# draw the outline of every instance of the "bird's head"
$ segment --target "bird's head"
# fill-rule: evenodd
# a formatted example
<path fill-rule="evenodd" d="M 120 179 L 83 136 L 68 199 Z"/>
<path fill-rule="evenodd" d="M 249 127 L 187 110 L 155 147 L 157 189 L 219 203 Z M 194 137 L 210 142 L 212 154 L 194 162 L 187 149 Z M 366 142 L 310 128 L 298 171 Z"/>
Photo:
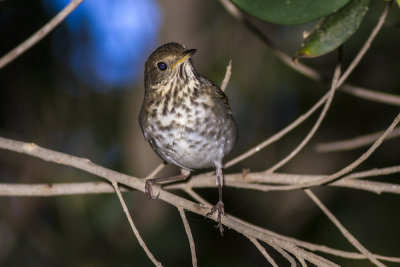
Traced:
<path fill-rule="evenodd" d="M 178 79 L 184 80 L 192 76 L 195 72 L 190 60 L 190 58 L 196 51 L 196 49 L 187 50 L 182 44 L 172 42 L 163 45 L 157 48 L 147 59 L 145 65 L 145 84 L 146 90 L 153 88 L 156 89 L 169 83 L 172 83 Z"/>

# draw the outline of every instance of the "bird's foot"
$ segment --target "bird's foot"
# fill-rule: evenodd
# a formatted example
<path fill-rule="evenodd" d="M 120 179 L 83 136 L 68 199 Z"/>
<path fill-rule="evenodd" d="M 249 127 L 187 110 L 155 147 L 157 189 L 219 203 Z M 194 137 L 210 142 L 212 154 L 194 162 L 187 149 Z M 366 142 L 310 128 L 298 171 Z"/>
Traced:
<path fill-rule="evenodd" d="M 145 192 L 148 199 L 150 199 L 154 200 L 158 198 L 159 197 L 159 193 L 156 195 L 153 194 L 153 191 L 152 186 L 157 183 L 155 182 L 151 179 L 145 181 Z"/>
<path fill-rule="evenodd" d="M 221 236 L 223 236 L 223 230 L 224 232 L 223 226 L 221 222 L 221 216 L 224 215 L 224 204 L 221 199 L 217 204 L 212 207 L 210 212 L 206 214 L 206 217 L 210 217 L 211 216 L 216 212 L 217 212 L 217 217 L 218 223 L 217 228 L 219 228 Z"/>

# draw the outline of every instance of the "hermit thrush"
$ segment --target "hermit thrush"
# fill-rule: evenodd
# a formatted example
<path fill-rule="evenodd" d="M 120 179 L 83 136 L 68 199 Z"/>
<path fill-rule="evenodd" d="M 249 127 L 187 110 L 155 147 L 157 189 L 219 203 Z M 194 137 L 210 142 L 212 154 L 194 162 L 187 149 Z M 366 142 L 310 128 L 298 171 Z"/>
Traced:
<path fill-rule="evenodd" d="M 146 181 L 146 192 L 152 200 L 157 197 L 152 194 L 152 185 L 186 179 L 192 170 L 214 167 L 216 169 L 217 183 L 219 194 L 219 201 L 206 216 L 211 215 L 217 211 L 218 215 L 219 228 L 222 234 L 223 228 L 221 222 L 221 216 L 224 212 L 224 205 L 222 201 L 222 188 L 223 182 L 222 163 L 223 159 L 233 148 L 237 139 L 237 126 L 231 112 L 228 99 L 221 89 L 206 78 L 200 75 L 194 68 L 190 58 L 196 51 L 195 49 L 187 50 L 183 45 L 176 43 L 168 43 L 159 47 L 150 55 L 145 64 L 145 93 L 139 117 L 139 122 L 145 138 L 150 144 L 155 153 L 168 163 L 178 166 L 182 169 L 181 175 L 171 177 L 150 179 Z"/>

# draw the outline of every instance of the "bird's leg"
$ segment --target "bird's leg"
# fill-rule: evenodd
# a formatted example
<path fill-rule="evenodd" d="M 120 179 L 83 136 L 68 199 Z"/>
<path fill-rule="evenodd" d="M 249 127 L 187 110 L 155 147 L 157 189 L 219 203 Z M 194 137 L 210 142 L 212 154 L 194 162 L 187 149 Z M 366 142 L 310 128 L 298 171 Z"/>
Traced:
<path fill-rule="evenodd" d="M 219 165 L 216 165 L 216 181 L 218 189 L 219 199 L 219 200 L 216 205 L 212 207 L 210 212 L 206 214 L 207 217 L 212 216 L 216 211 L 217 213 L 218 220 L 218 224 L 217 226 L 220 231 L 222 237 L 223 235 L 223 230 L 224 232 L 223 226 L 221 222 L 221 217 L 224 213 L 224 204 L 222 200 L 222 194 L 223 178 L 223 174 L 221 165 L 217 164 Z"/>
<path fill-rule="evenodd" d="M 145 192 L 148 198 L 153 200 L 158 198 L 159 194 L 156 196 L 154 196 L 152 188 L 153 185 L 160 185 L 174 182 L 184 180 L 188 178 L 190 174 L 190 171 L 185 169 L 181 169 L 181 174 L 179 175 L 169 177 L 155 178 L 150 179 L 146 180 L 145 187 Z"/>

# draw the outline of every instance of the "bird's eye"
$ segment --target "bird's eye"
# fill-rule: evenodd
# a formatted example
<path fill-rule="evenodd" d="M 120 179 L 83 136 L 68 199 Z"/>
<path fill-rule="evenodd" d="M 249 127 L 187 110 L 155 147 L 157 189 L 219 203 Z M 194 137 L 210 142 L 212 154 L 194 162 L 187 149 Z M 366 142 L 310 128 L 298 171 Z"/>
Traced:
<path fill-rule="evenodd" d="M 162 71 L 165 71 L 167 68 L 167 64 L 163 62 L 158 62 L 157 64 L 158 68 Z"/>

